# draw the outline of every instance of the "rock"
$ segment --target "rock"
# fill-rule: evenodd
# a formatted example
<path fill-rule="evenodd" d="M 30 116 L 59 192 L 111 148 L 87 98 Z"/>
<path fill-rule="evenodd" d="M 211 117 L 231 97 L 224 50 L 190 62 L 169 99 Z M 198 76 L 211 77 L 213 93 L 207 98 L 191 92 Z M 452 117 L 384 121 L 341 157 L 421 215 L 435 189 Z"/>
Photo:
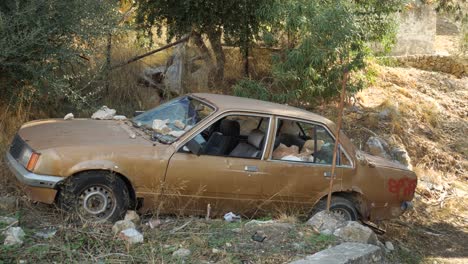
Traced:
<path fill-rule="evenodd" d="M 129 243 L 130 244 L 143 243 L 144 239 L 143 234 L 142 234 L 137 230 L 134 228 L 127 228 L 129 229 L 122 230 L 119 234 L 119 238 Z"/>
<path fill-rule="evenodd" d="M 114 234 L 115 235 L 119 234 L 122 231 L 126 229 L 134 228 L 136 227 L 134 223 L 132 221 L 126 220 L 122 220 L 118 221 L 113 225 L 112 230 Z"/>
<path fill-rule="evenodd" d="M 174 257 L 181 258 L 186 258 L 191 255 L 191 251 L 189 249 L 181 248 L 173 252 L 172 256 Z"/>
<path fill-rule="evenodd" d="M 117 120 L 122 121 L 127 119 L 127 117 L 123 115 L 115 115 L 113 118 L 113 120 Z"/>
<path fill-rule="evenodd" d="M 403 146 L 399 146 L 392 149 L 391 154 L 395 161 L 396 160 L 397 161 L 408 168 L 408 169 L 412 170 L 411 159 L 408 153 L 404 147 Z"/>
<path fill-rule="evenodd" d="M 390 251 L 396 250 L 395 249 L 393 245 L 390 241 L 386 241 L 385 244 L 386 249 L 388 249 Z"/>
<path fill-rule="evenodd" d="M 289 264 L 321 264 L 325 263 L 330 264 L 349 264 L 382 263 L 383 259 L 382 251 L 378 246 L 366 244 L 357 243 L 353 243 L 347 242 L 331 248 L 327 249 L 306 257 L 302 259 L 291 262 Z"/>
<path fill-rule="evenodd" d="M 386 108 L 387 109 L 384 109 L 380 112 L 378 114 L 379 119 L 384 120 L 389 120 L 391 115 L 391 110 Z"/>
<path fill-rule="evenodd" d="M 162 223 L 161 222 L 159 219 L 152 219 L 148 221 L 147 224 L 151 229 L 157 228 L 157 227 L 161 226 Z"/>
<path fill-rule="evenodd" d="M 25 236 L 25 234 L 21 227 L 11 227 L 2 233 L 5 235 L 4 245 L 9 246 L 17 245 L 21 245 L 23 244 L 23 240 Z"/>
<path fill-rule="evenodd" d="M 14 224 L 12 223 L 18 222 L 18 219 L 13 217 L 0 216 L 0 224 L 9 225 Z"/>
<path fill-rule="evenodd" d="M 125 215 L 124 220 L 130 221 L 137 225 L 140 223 L 140 217 L 137 212 L 132 210 L 128 210 Z"/>
<path fill-rule="evenodd" d="M 373 155 L 385 158 L 389 158 L 389 156 L 386 151 L 385 148 L 388 147 L 388 144 L 383 140 L 377 137 L 370 137 L 366 143 L 367 146 L 369 150 L 369 153 Z"/>
<path fill-rule="evenodd" d="M 368 227 L 364 226 L 359 223 L 355 221 L 348 221 L 346 225 L 335 230 L 333 234 L 334 235 L 341 238 L 345 241 L 350 242 L 356 242 L 363 243 L 372 244 L 376 245 L 378 241 L 377 237 L 373 231 Z"/>
<path fill-rule="evenodd" d="M 74 118 L 74 117 L 73 113 L 69 113 L 64 116 L 64 120 L 73 120 Z"/>
<path fill-rule="evenodd" d="M 17 207 L 17 199 L 16 197 L 6 196 L 2 196 L 4 197 L 0 197 L 0 209 L 7 211 L 15 211 Z"/>
<path fill-rule="evenodd" d="M 326 211 L 320 211 L 311 217 L 306 223 L 308 225 L 320 232 L 322 234 L 331 235 L 336 229 L 345 225 L 345 220 L 336 215 Z"/>
<path fill-rule="evenodd" d="M 106 106 L 103 106 L 91 116 L 92 119 L 103 120 L 109 120 L 113 119 L 114 115 L 116 114 L 116 110 L 115 109 L 111 109 Z"/>
<path fill-rule="evenodd" d="M 212 251 L 213 254 L 218 254 L 222 251 L 216 248 L 213 248 Z"/>
<path fill-rule="evenodd" d="M 47 239 L 54 237 L 57 232 L 57 229 L 55 228 L 46 228 L 46 229 L 39 231 L 35 233 L 35 236 L 40 238 Z"/>
<path fill-rule="evenodd" d="M 251 237 L 251 239 L 257 242 L 263 242 L 267 237 L 264 233 L 263 231 L 256 231 Z"/>
<path fill-rule="evenodd" d="M 152 124 L 152 128 L 154 131 L 164 135 L 169 134 L 167 133 L 171 132 L 171 128 L 168 127 L 167 124 L 169 121 L 167 118 L 166 120 L 154 119 Z"/>
<path fill-rule="evenodd" d="M 173 123 L 175 127 L 180 128 L 178 129 L 184 130 L 185 126 L 185 125 L 182 121 L 178 120 L 175 120 Z"/>

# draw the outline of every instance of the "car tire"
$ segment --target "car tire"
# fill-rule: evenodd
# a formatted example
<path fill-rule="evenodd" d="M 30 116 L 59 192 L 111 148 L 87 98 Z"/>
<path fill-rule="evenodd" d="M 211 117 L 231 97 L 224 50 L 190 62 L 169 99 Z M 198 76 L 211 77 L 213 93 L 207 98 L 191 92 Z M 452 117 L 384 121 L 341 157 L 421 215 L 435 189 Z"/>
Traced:
<path fill-rule="evenodd" d="M 348 221 L 354 221 L 358 220 L 359 216 L 355 206 L 352 201 L 343 197 L 336 196 L 332 196 L 330 206 L 330 211 L 335 214 L 339 215 Z M 321 211 L 325 211 L 327 207 L 327 198 L 324 198 L 317 203 L 314 207 L 310 215 L 312 216 Z"/>
<path fill-rule="evenodd" d="M 59 207 L 72 214 L 72 216 L 78 216 L 81 221 L 88 222 L 107 222 L 105 221 L 115 222 L 123 217 L 130 204 L 129 192 L 125 183 L 118 177 L 110 172 L 100 171 L 91 171 L 87 172 L 83 172 L 71 178 L 60 187 L 58 195 L 58 203 Z"/>

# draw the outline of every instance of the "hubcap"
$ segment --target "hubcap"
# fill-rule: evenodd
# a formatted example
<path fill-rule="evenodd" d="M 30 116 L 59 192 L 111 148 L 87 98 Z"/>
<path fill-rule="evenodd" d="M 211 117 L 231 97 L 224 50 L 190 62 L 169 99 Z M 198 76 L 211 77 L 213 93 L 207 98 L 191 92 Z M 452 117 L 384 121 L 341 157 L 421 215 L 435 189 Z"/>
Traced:
<path fill-rule="evenodd" d="M 330 211 L 335 215 L 340 217 L 347 221 L 351 221 L 352 219 L 352 215 L 346 210 L 339 208 L 330 209 L 332 210 Z"/>
<path fill-rule="evenodd" d="M 79 199 L 80 211 L 82 212 L 81 216 L 88 219 L 89 218 L 105 220 L 113 213 L 116 207 L 115 197 L 110 189 L 105 186 L 91 186 L 86 189 L 80 194 Z"/>

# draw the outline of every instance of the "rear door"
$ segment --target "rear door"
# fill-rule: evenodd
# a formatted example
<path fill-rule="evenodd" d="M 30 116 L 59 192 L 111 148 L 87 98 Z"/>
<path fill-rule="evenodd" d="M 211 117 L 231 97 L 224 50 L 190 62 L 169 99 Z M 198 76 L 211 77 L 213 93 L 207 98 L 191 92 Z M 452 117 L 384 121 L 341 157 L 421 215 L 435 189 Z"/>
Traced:
<path fill-rule="evenodd" d="M 300 211 L 305 213 L 312 208 L 312 205 L 328 190 L 331 173 L 333 150 L 335 140 L 328 128 L 322 124 L 286 118 L 278 118 L 276 121 L 276 131 L 273 136 L 274 138 L 274 147 L 268 158 L 268 164 L 266 172 L 268 179 L 263 191 L 270 202 L 270 207 L 274 207 L 281 211 L 288 210 Z M 336 169 L 334 183 L 334 188 L 341 189 L 342 166 L 339 166 L 340 159 L 338 159 L 338 165 Z"/>
<path fill-rule="evenodd" d="M 229 113 L 223 115 L 214 121 L 194 136 L 200 141 L 209 141 L 209 137 L 216 132 L 216 128 L 222 119 L 236 120 L 240 125 L 239 144 L 248 144 L 249 133 L 253 130 L 258 130 L 265 134 L 260 149 L 260 156 L 254 157 L 230 156 L 230 153 L 211 155 L 206 154 L 196 155 L 188 151 L 186 145 L 182 144 L 170 160 L 166 175 L 166 188 L 165 192 L 166 208 L 171 208 L 181 213 L 205 214 L 209 203 L 213 214 L 223 214 L 231 211 L 237 213 L 255 211 L 257 207 L 263 200 L 263 182 L 269 162 L 264 160 L 265 149 L 272 118 L 267 115 L 240 113 Z"/>

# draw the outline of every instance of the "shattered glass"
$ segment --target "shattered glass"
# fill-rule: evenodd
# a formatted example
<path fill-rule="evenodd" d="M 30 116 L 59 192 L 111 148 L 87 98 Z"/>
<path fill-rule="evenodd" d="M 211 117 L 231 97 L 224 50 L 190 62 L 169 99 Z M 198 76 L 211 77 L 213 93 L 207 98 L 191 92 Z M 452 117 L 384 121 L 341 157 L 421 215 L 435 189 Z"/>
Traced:
<path fill-rule="evenodd" d="M 174 99 L 133 118 L 132 123 L 136 126 L 153 132 L 152 135 L 152 139 L 165 143 L 172 143 L 213 112 L 214 109 L 200 101 L 189 96 L 185 96 Z"/>

